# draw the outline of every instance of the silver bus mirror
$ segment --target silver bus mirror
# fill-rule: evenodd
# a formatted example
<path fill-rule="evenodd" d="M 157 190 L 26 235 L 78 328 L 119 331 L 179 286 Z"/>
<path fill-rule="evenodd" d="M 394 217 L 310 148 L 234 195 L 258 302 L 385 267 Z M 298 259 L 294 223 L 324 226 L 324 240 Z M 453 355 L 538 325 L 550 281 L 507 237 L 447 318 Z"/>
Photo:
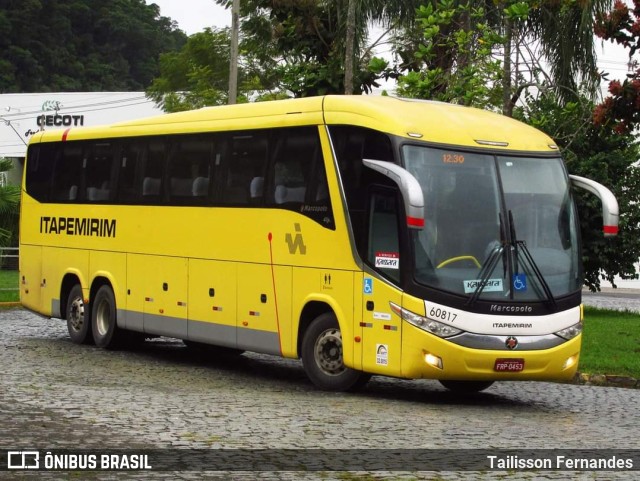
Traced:
<path fill-rule="evenodd" d="M 617 200 L 611 191 L 603 185 L 590 179 L 574 175 L 569 175 L 573 185 L 579 188 L 589 191 L 598 197 L 602 201 L 603 231 L 605 238 L 618 235 L 619 210 Z"/>
<path fill-rule="evenodd" d="M 406 221 L 409 228 L 420 230 L 424 228 L 424 198 L 421 186 L 414 176 L 401 166 L 384 161 L 367 159 L 363 159 L 363 164 L 368 167 L 380 173 L 394 181 L 398 186 L 402 194 L 406 214 L 407 218 Z"/>

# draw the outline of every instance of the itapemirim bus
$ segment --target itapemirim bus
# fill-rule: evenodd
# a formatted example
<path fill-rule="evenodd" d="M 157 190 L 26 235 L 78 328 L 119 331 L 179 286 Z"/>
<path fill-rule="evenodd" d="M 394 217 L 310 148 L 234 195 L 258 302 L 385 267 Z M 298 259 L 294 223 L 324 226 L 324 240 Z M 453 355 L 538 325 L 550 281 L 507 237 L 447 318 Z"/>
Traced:
<path fill-rule="evenodd" d="M 45 316 L 66 319 L 71 340 L 111 348 L 146 337 L 169 336 L 206 349 L 211 355 L 253 351 L 302 360 L 309 379 L 321 389 L 346 390 L 362 385 L 372 375 L 436 379 L 452 390 L 481 390 L 498 380 L 568 380 L 576 373 L 582 330 L 580 238 L 571 184 L 587 189 L 602 199 L 605 236 L 617 234 L 618 206 L 612 194 L 597 182 L 568 175 L 557 147 L 549 137 L 528 126 L 494 113 L 448 104 L 383 97 L 329 96 L 209 108 L 94 128 L 75 128 L 37 133 L 29 145 L 23 184 L 20 237 L 21 301 L 24 306 Z"/>

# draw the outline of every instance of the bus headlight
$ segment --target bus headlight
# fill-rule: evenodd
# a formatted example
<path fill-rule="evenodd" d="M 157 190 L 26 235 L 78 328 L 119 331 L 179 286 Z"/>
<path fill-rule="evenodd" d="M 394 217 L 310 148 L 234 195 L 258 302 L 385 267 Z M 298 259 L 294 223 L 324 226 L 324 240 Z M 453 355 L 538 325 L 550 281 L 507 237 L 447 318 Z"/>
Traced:
<path fill-rule="evenodd" d="M 404 309 L 397 305 L 390 302 L 390 306 L 393 312 L 394 312 L 404 320 L 418 328 L 442 338 L 450 337 L 458 334 L 462 332 L 461 330 L 442 323 L 425 317 Z"/>
<path fill-rule="evenodd" d="M 556 335 L 565 339 L 570 340 L 574 338 L 579 335 L 582 331 L 582 326 L 583 328 L 582 322 L 578 323 L 554 333 L 557 334 Z"/>

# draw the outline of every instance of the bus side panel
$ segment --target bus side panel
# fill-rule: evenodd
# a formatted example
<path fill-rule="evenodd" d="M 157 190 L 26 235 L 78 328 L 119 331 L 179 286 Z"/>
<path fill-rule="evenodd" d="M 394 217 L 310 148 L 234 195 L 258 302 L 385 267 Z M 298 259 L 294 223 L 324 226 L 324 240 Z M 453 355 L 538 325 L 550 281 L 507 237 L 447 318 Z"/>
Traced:
<path fill-rule="evenodd" d="M 42 279 L 41 275 L 42 261 L 42 246 L 23 245 L 20 248 L 20 254 L 19 258 L 20 268 L 20 301 L 23 306 L 34 311 L 41 312 L 41 283 Z"/>
<path fill-rule="evenodd" d="M 127 297 L 126 292 L 126 254 L 103 251 L 90 251 L 89 262 L 90 284 L 98 277 L 103 277 L 109 280 L 114 292 L 117 311 L 117 318 L 118 326 L 122 328 L 128 328 L 127 321 L 126 301 Z"/>
<path fill-rule="evenodd" d="M 362 319 L 363 328 L 362 335 L 362 370 L 367 372 L 392 376 L 401 376 L 402 345 L 402 322 L 398 315 L 391 312 L 390 302 L 400 306 L 402 301 L 402 294 L 397 287 L 365 273 L 364 278 L 363 314 Z"/>
<path fill-rule="evenodd" d="M 343 356 L 345 364 L 349 367 L 359 366 L 360 360 L 354 360 L 354 321 L 353 317 L 354 309 L 353 301 L 354 281 L 353 271 L 329 269 L 297 268 L 293 270 L 293 296 L 292 307 L 296 326 L 298 330 L 300 316 L 305 306 L 310 302 L 318 302 L 326 304 L 336 315 L 341 332 L 343 343 Z M 292 338 L 293 348 L 297 350 L 296 344 L 298 332 Z"/>
<path fill-rule="evenodd" d="M 42 254 L 42 284 L 41 312 L 52 317 L 63 317 L 65 314 L 60 312 L 60 296 L 63 277 L 67 274 L 71 274 L 77 277 L 83 289 L 84 298 L 88 300 L 89 294 L 89 289 L 87 275 L 89 264 L 89 251 L 78 249 L 68 249 L 52 247 L 43 247 Z"/>
<path fill-rule="evenodd" d="M 237 276 L 236 263 L 232 262 L 189 259 L 188 314 L 189 319 L 188 328 L 188 340 L 214 344 L 227 347 L 237 347 L 236 326 L 236 307 L 237 297 L 236 280 Z"/>
<path fill-rule="evenodd" d="M 291 267 L 279 267 L 263 264 L 238 263 L 238 304 L 237 308 L 238 346 L 244 349 L 278 355 L 282 354 L 280 333 L 279 322 L 279 313 L 276 309 L 276 297 L 281 294 L 278 301 L 282 303 L 283 313 L 288 320 L 287 314 L 291 289 Z M 287 341 L 290 338 L 290 322 L 286 324 Z M 274 292 L 274 282 L 276 288 Z"/>
<path fill-rule="evenodd" d="M 139 302 L 142 298 L 143 312 L 143 329 L 145 333 L 156 335 L 164 335 L 181 339 L 187 339 L 187 259 L 176 257 L 141 255 L 128 255 L 128 287 L 131 291 L 132 302 Z"/>

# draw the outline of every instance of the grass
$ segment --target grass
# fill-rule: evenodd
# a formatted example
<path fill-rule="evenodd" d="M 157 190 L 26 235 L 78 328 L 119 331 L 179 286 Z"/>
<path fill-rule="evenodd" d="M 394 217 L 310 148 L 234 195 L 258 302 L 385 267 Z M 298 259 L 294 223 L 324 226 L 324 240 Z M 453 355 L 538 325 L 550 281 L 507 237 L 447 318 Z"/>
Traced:
<path fill-rule="evenodd" d="M 585 318 L 583 334 L 583 341 L 579 367 L 580 372 L 591 374 L 602 374 L 630 376 L 640 380 L 640 314 L 627 311 L 617 311 L 597 309 L 585 306 Z"/>
<path fill-rule="evenodd" d="M 19 275 L 18 271 L 12 270 L 0 270 L 0 302 L 15 302 L 19 301 Z M 11 290 L 4 290 L 9 289 Z"/>

